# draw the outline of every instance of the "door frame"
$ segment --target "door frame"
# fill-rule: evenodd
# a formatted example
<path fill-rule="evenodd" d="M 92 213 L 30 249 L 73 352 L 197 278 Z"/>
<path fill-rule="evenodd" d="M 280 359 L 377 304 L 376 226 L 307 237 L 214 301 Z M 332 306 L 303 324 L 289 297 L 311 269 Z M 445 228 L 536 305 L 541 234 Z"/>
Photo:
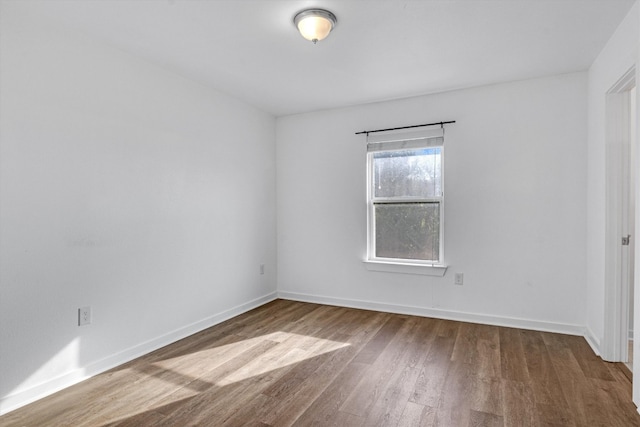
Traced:
<path fill-rule="evenodd" d="M 626 362 L 628 358 L 629 301 L 631 283 L 623 277 L 623 250 L 621 242 L 622 237 L 627 234 L 628 222 L 636 219 L 624 220 L 626 216 L 623 190 L 629 179 L 629 163 L 625 164 L 624 159 L 636 163 L 636 159 L 630 159 L 631 142 L 630 99 L 630 91 L 636 84 L 636 68 L 634 64 L 606 94 L 605 155 L 606 180 L 605 197 L 605 309 L 603 344 L 601 348 L 601 355 L 604 360 L 615 362 Z M 629 263 L 633 264 L 635 260 L 629 259 Z M 634 243 L 636 236 L 632 236 Z"/>

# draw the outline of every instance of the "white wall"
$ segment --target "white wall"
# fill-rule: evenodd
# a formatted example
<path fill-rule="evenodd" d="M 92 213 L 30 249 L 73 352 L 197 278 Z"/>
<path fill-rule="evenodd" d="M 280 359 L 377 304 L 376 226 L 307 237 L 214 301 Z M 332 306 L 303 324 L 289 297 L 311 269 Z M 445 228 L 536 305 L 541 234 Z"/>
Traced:
<path fill-rule="evenodd" d="M 270 115 L 102 44 L 48 26 L 20 12 L 20 2 L 2 2 L 0 44 L 0 233 L 0 411 L 4 412 L 35 398 L 276 297 L 275 184 L 275 119 Z M 77 308 L 91 305 L 94 324 L 77 327 Z M 259 275 L 259 264 L 266 263 L 266 275 Z"/>
<path fill-rule="evenodd" d="M 590 338 L 598 347 L 601 343 L 604 335 L 605 263 L 605 196 L 606 173 L 605 164 L 605 95 L 612 87 L 636 62 L 639 37 L 638 4 L 636 3 L 590 68 L 588 75 L 588 96 L 589 108 L 588 133 L 587 222 L 587 327 Z"/>
<path fill-rule="evenodd" d="M 288 298 L 341 304 L 582 334 L 585 322 L 586 242 L 586 195 L 587 73 L 577 73 L 360 106 L 277 118 L 278 258 L 278 294 Z M 355 131 L 456 119 L 445 130 L 445 257 L 449 268 L 444 278 L 367 271 L 362 262 L 366 252 L 365 139 Z M 454 272 L 464 272 L 465 286 L 453 285 Z"/>

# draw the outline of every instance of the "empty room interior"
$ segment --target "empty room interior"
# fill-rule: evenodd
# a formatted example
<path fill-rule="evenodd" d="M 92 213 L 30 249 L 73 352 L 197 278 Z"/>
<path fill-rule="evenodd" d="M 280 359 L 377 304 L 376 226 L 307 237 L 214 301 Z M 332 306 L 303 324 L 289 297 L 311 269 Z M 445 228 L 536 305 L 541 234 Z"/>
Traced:
<path fill-rule="evenodd" d="M 528 425 L 640 425 L 640 384 L 632 374 L 640 362 L 634 306 L 640 306 L 640 251 L 635 251 L 640 194 L 636 80 L 640 71 L 640 5 L 635 0 L 386 0 L 370 1 L 207 0 L 0 0 L 0 426 L 357 425 L 523 426 Z"/>

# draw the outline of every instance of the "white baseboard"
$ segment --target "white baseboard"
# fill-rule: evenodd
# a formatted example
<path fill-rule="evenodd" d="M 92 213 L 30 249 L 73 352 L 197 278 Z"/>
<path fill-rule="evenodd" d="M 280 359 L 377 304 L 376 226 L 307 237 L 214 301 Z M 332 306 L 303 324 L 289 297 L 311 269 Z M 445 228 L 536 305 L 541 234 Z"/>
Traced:
<path fill-rule="evenodd" d="M 597 356 L 601 357 L 600 345 L 600 341 L 589 327 L 586 327 L 584 336 L 587 342 Z"/>
<path fill-rule="evenodd" d="M 278 291 L 278 297 L 282 299 L 362 309 L 442 319 L 498 326 L 510 327 L 530 330 L 560 333 L 581 336 L 585 336 L 585 327 L 581 325 L 548 322 L 518 318 L 488 315 L 420 307 L 390 304 L 359 300 L 337 298 L 283 291 Z"/>
<path fill-rule="evenodd" d="M 127 362 L 191 335 L 258 307 L 276 299 L 278 295 L 274 292 L 213 315 L 194 323 L 185 326 L 153 339 L 139 344 L 81 367 L 33 387 L 19 391 L 10 395 L 0 398 L 0 416 L 35 401 Z"/>

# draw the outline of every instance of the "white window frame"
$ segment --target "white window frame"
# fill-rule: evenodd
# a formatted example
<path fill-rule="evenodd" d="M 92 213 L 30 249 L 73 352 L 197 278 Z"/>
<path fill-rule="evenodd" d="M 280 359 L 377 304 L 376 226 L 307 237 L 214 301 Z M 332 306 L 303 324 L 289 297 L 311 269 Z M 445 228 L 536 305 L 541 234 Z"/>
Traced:
<path fill-rule="evenodd" d="M 367 152 L 367 255 L 365 261 L 365 265 L 368 270 L 375 271 L 441 276 L 445 274 L 447 267 L 444 261 L 444 226 L 445 218 L 444 214 L 445 200 L 444 194 L 445 176 L 445 162 L 443 138 L 440 138 L 440 142 L 435 144 L 429 140 L 434 136 L 426 136 L 398 139 L 399 137 L 388 139 L 395 142 L 386 149 L 383 144 L 379 149 Z M 439 260 L 423 260 L 379 257 L 375 256 L 375 204 L 390 203 L 405 203 L 412 202 L 439 203 L 440 228 L 439 233 Z M 375 197 L 374 186 L 374 154 L 382 152 L 404 151 L 408 149 L 419 149 L 422 148 L 440 148 L 441 164 L 441 178 L 442 194 L 438 197 L 425 198 L 421 197 L 410 198 L 392 197 Z M 398 147 L 398 141 L 408 142 L 411 147 Z"/>

